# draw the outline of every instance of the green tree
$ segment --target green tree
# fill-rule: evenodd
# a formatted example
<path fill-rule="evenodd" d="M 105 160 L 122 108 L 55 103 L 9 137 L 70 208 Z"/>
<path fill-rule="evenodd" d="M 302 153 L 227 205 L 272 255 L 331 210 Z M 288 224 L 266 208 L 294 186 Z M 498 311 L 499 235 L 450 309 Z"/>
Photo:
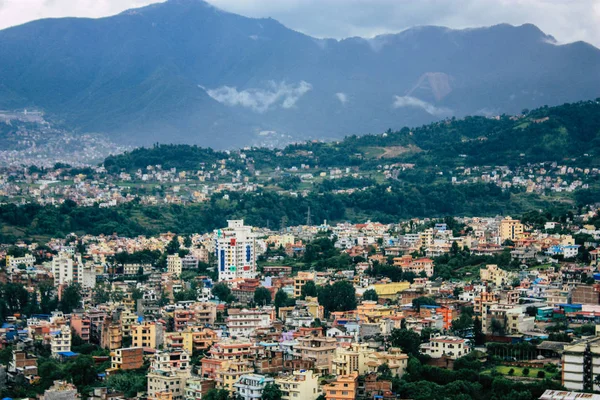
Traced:
<path fill-rule="evenodd" d="M 258 305 L 269 305 L 271 302 L 271 292 L 266 288 L 262 287 L 258 287 L 255 291 L 254 296 L 254 302 Z"/>
<path fill-rule="evenodd" d="M 226 302 L 228 303 L 233 301 L 233 297 L 231 294 L 231 290 L 227 284 L 223 283 L 218 283 L 211 288 L 211 293 L 221 301 Z"/>
<path fill-rule="evenodd" d="M 167 245 L 166 250 L 166 254 L 171 255 L 178 254 L 180 247 L 179 239 L 177 235 L 175 235 Z"/>
<path fill-rule="evenodd" d="M 363 293 L 363 297 L 362 295 L 363 300 L 378 301 L 379 298 L 377 292 L 373 289 L 368 289 Z"/>
<path fill-rule="evenodd" d="M 283 394 L 278 384 L 273 383 L 269 383 L 264 387 L 263 392 L 261 398 L 263 400 L 281 400 L 283 395 Z"/>
<path fill-rule="evenodd" d="M 279 308 L 286 305 L 288 301 L 288 296 L 286 292 L 282 289 L 279 289 L 276 293 L 274 301 L 275 306 L 278 313 Z"/>
<path fill-rule="evenodd" d="M 186 248 L 190 248 L 192 245 L 192 240 L 190 236 L 188 235 L 186 235 L 184 239 L 184 245 Z"/>
<path fill-rule="evenodd" d="M 318 291 L 318 296 L 319 304 L 323 305 L 324 309 L 327 314 L 331 312 L 355 310 L 357 306 L 356 293 L 353 285 L 348 281 L 345 280 L 341 281 L 337 281 L 331 285 L 321 286 Z"/>
<path fill-rule="evenodd" d="M 318 294 L 317 288 L 315 283 L 313 282 L 315 281 L 309 280 L 311 281 L 307 281 L 302 287 L 301 290 L 301 294 L 303 298 L 310 297 L 316 297 Z"/>
<path fill-rule="evenodd" d="M 389 340 L 393 347 L 399 347 L 406 353 L 413 356 L 418 357 L 419 355 L 419 349 L 421 342 L 421 338 L 419 334 L 411 330 L 403 329 L 394 329 L 391 333 Z"/>
<path fill-rule="evenodd" d="M 72 313 L 73 310 L 82 306 L 81 300 L 82 302 L 81 287 L 75 283 L 71 283 L 65 288 L 63 290 L 59 306 L 60 310 L 64 313 Z"/>
<path fill-rule="evenodd" d="M 429 297 L 425 297 L 424 296 L 413 299 L 412 304 L 413 308 L 418 312 L 420 312 L 420 309 L 422 305 L 437 305 L 436 301 Z"/>
<path fill-rule="evenodd" d="M 524 376 L 528 376 L 530 371 L 529 368 L 526 367 L 522 369 L 522 375 Z"/>
<path fill-rule="evenodd" d="M 223 389 L 211 389 L 203 396 L 203 400 L 230 400 L 229 392 L 227 390 Z"/>

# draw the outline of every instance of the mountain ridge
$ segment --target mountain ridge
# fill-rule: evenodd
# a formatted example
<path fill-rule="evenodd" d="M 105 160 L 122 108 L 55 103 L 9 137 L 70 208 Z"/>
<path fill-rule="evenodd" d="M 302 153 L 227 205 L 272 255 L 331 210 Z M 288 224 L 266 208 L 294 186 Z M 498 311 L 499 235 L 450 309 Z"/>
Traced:
<path fill-rule="evenodd" d="M 270 18 L 254 19 L 227 12 L 200 0 L 170 0 L 99 19 L 72 18 L 39 20 L 0 31 L 0 109 L 37 108 L 83 132 L 106 132 L 119 141 L 136 145 L 157 142 L 197 143 L 227 149 L 252 144 L 272 144 L 276 140 L 333 139 L 349 134 L 380 132 L 390 127 L 428 123 L 445 116 L 514 113 L 526 108 L 594 98 L 600 93 L 600 50 L 580 43 L 552 44 L 553 38 L 531 24 L 514 26 L 506 24 L 460 30 L 432 26 L 416 27 L 394 34 L 381 35 L 374 38 L 318 39 L 295 31 Z"/>

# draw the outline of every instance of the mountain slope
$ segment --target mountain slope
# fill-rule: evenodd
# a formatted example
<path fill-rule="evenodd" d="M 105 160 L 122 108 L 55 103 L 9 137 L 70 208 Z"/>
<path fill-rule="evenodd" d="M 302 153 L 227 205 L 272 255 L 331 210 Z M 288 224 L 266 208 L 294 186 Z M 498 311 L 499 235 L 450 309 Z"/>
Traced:
<path fill-rule="evenodd" d="M 514 113 L 526 108 L 597 97 L 600 92 L 600 50 L 581 42 L 560 46 L 533 25 L 514 26 L 506 25 L 458 31 L 439 27 L 421 27 L 372 39 L 352 38 L 340 41 L 315 39 L 291 30 L 271 19 L 251 19 L 219 10 L 200 0 L 172 0 L 101 19 L 46 19 L 0 31 L 0 109 L 30 107 L 41 108 L 53 117 L 84 131 L 103 131 L 122 141 L 140 145 L 155 142 L 187 142 L 226 148 L 273 140 L 272 131 L 298 138 L 331 138 L 367 132 L 379 132 L 390 127 L 421 124 L 452 115 Z"/>

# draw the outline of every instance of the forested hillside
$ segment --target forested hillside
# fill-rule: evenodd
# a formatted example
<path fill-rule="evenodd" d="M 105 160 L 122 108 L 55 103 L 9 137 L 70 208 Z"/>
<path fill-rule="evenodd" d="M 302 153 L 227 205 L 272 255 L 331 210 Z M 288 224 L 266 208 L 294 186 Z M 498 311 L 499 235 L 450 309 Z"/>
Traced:
<path fill-rule="evenodd" d="M 494 118 L 475 116 L 459 119 L 453 118 L 414 128 L 406 128 L 377 135 L 351 136 L 339 142 L 308 142 L 289 146 L 280 151 L 260 148 L 242 151 L 252 161 L 256 168 L 288 168 L 302 164 L 318 165 L 324 167 L 360 166 L 367 169 L 383 162 L 399 162 L 416 163 L 420 168 L 432 165 L 454 166 L 495 165 L 514 165 L 543 161 L 560 162 L 568 158 L 572 164 L 584 166 L 600 165 L 600 98 L 593 101 L 586 101 L 554 107 L 543 107 L 515 116 L 504 115 Z M 232 154 L 186 145 L 157 145 L 149 148 L 141 148 L 128 153 L 107 158 L 104 165 L 113 172 L 120 170 L 132 171 L 150 165 L 160 164 L 164 167 L 173 167 L 186 170 L 200 169 L 203 163 L 210 163 L 229 158 Z"/>

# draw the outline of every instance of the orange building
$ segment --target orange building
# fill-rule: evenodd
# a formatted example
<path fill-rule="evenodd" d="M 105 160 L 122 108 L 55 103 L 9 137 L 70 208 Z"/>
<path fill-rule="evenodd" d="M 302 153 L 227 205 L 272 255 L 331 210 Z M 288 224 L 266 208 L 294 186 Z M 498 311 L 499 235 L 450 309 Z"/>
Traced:
<path fill-rule="evenodd" d="M 354 372 L 349 375 L 341 375 L 334 381 L 329 384 L 324 386 L 325 396 L 327 400 L 354 400 L 356 397 L 356 392 L 358 384 L 358 372 Z"/>

